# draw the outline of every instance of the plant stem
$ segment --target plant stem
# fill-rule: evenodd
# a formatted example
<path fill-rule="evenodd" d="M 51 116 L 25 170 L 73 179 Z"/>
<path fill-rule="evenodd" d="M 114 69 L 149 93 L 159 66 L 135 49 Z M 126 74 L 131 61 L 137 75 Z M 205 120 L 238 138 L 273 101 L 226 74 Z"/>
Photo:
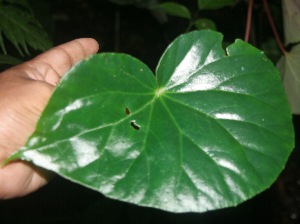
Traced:
<path fill-rule="evenodd" d="M 249 0 L 248 5 L 247 19 L 246 28 L 244 40 L 246 42 L 250 41 L 249 40 L 250 33 L 251 27 L 251 22 L 252 18 L 253 4 L 254 0 Z"/>
<path fill-rule="evenodd" d="M 185 33 L 189 32 L 194 24 L 194 21 L 198 18 L 199 14 L 199 9 L 198 9 L 191 20 L 190 21 L 188 27 L 186 29 Z"/>
<path fill-rule="evenodd" d="M 272 16 L 270 10 L 269 6 L 267 2 L 267 0 L 262 0 L 264 5 L 265 11 L 266 13 L 271 27 L 276 40 L 281 51 L 284 56 L 286 53 L 286 51 L 284 46 L 280 38 L 278 33 Z"/>

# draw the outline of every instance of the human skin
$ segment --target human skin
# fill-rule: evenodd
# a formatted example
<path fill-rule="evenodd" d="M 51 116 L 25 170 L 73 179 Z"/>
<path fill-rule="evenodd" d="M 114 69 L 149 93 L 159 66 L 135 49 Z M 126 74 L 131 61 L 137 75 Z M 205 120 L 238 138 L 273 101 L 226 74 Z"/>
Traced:
<path fill-rule="evenodd" d="M 0 164 L 9 156 L 25 144 L 27 139 L 31 135 L 35 128 L 37 121 L 46 105 L 56 85 L 60 79 L 73 65 L 98 51 L 99 47 L 98 43 L 94 39 L 88 38 L 82 38 L 74 40 L 51 49 L 44 53 L 29 61 L 0 73 Z M 44 172 L 30 164 L 22 161 L 13 161 L 0 169 L 0 199 L 6 199 L 23 196 L 32 192 L 38 189 L 47 183 L 48 179 L 48 175 Z"/>

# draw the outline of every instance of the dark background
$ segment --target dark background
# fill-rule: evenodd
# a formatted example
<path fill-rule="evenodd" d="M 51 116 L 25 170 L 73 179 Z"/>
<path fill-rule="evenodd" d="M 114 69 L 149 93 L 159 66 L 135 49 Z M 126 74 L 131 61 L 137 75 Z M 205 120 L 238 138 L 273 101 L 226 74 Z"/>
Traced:
<path fill-rule="evenodd" d="M 70 182 L 59 177 L 55 177 L 47 186 L 32 194 L 22 198 L 4 201 L 0 201 L 0 223 L 37 223 L 41 224 L 52 223 L 75 223 L 132 224 L 136 223 L 143 224 L 151 223 L 160 224 L 199 223 L 208 224 L 231 223 L 248 224 L 252 223 L 293 224 L 300 223 L 300 181 L 299 116 L 294 116 L 294 121 L 296 132 L 296 147 L 289 160 L 286 168 L 275 183 L 266 191 L 234 208 L 228 208 L 201 214 L 190 213 L 186 214 L 174 214 L 151 208 L 145 208 L 106 198 L 99 193 Z M 101 52 L 108 51 L 114 51 L 128 53 L 144 62 L 153 70 L 167 45 L 177 36 L 185 31 L 188 22 L 180 18 L 169 17 L 167 22 L 163 23 L 154 16 L 152 12 L 146 9 L 132 6 L 121 6 L 102 0 L 60 0 L 48 1 L 32 0 L 35 14 L 47 30 L 55 45 L 80 37 L 94 37 L 100 44 Z M 212 19 L 216 22 L 219 31 L 223 33 L 225 42 L 232 42 L 237 38 L 243 39 L 244 35 L 247 8 L 244 0 L 234 7 L 229 7 L 219 10 L 201 12 L 200 16 Z M 255 4 L 253 23 L 255 31 L 251 38 L 251 42 L 259 47 L 266 41 L 273 37 L 265 17 L 261 4 Z M 195 1 L 178 1 L 188 6 L 192 11 L 196 8 Z M 273 11 L 278 13 L 280 8 L 280 1 L 273 1 Z M 274 53 L 270 57 L 276 59 L 280 55 L 275 47 L 269 51 Z M 281 31 L 281 22 L 278 14 L 276 18 Z"/>

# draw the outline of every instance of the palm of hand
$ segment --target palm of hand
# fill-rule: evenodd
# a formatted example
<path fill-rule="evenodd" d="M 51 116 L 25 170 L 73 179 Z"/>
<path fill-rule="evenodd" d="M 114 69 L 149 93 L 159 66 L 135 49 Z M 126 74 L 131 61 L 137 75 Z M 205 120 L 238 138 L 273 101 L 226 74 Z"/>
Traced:
<path fill-rule="evenodd" d="M 55 48 L 22 65 L 15 67 L 0 74 L 0 163 L 23 145 L 34 130 L 38 119 L 52 93 L 54 87 L 61 77 L 73 64 L 98 51 L 98 44 L 92 39 L 78 39 Z M 37 168 L 25 162 L 18 161 L 9 164 L 0 170 L 0 198 L 10 198 L 25 195 L 41 187 L 47 182 L 47 176 Z"/>

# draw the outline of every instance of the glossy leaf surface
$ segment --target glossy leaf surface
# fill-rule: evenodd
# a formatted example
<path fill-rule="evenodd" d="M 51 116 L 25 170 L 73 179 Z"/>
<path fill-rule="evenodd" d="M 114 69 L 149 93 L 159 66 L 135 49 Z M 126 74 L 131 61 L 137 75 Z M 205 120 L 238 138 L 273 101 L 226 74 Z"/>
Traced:
<path fill-rule="evenodd" d="M 239 40 L 229 47 L 225 53 L 221 46 L 222 35 L 212 31 L 195 31 L 178 37 L 167 49 L 160 60 L 155 77 L 146 65 L 130 56 L 121 54 L 107 53 L 96 55 L 76 65 L 63 79 L 55 91 L 38 124 L 36 130 L 22 149 L 13 157 L 31 161 L 37 165 L 53 171 L 71 180 L 101 192 L 109 197 L 125 201 L 175 212 L 195 211 L 200 212 L 236 205 L 264 190 L 272 184 L 282 169 L 293 147 L 293 130 L 290 112 L 278 72 L 262 52 Z"/>

